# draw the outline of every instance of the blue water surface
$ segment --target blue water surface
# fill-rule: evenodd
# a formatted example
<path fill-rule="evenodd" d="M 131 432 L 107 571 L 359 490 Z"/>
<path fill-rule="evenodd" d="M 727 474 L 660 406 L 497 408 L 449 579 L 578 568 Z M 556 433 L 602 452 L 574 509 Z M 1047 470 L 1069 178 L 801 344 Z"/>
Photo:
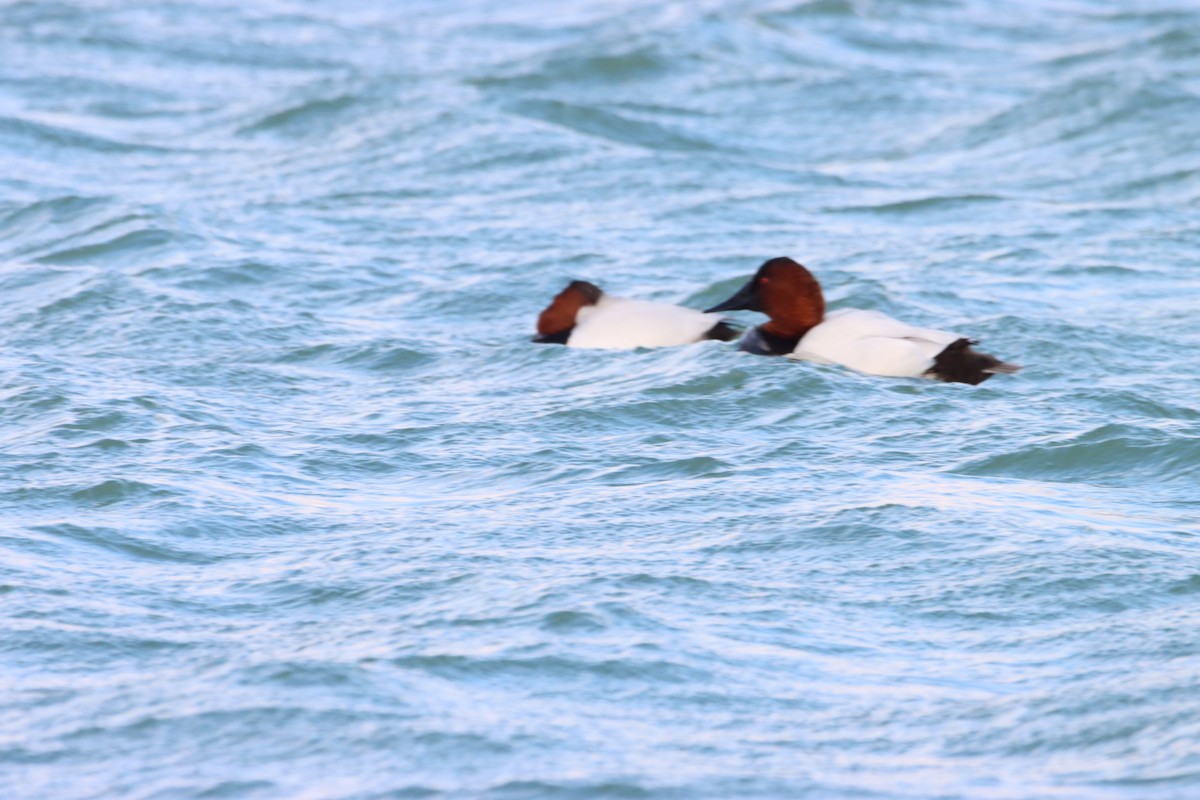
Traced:
<path fill-rule="evenodd" d="M 358 0 L 0 0 L 0 797 L 65 800 L 528 798 L 1166 799 L 1200 797 L 1200 10 L 1192 1 L 1024 0 Z M 706 307 L 731 294 L 766 257 L 797 257 L 821 278 L 831 307 L 856 306 L 969 335 L 1026 370 L 976 387 L 861 376 L 841 368 L 754 357 L 718 341 L 664 350 L 605 352 L 529 344 L 536 314 L 569 278 L 590 279 L 615 294 Z"/>

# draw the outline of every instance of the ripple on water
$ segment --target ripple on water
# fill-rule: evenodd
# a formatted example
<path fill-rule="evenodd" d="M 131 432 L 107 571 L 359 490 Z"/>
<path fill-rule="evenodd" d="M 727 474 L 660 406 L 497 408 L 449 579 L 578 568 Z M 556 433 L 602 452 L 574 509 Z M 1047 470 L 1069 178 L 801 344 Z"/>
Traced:
<path fill-rule="evenodd" d="M 276 363 L 321 366 L 340 366 L 363 369 L 367 371 L 387 373 L 403 372 L 429 363 L 435 359 L 431 354 L 401 346 L 398 342 L 376 341 L 368 343 L 345 345 L 325 343 L 295 349 L 275 359 Z"/>
<path fill-rule="evenodd" d="M 54 542 L 73 548 L 78 545 L 99 550 L 142 561 L 194 564 L 205 564 L 212 563 L 221 557 L 171 546 L 151 535 L 140 537 L 110 527 L 98 526 L 84 526 L 65 522 L 60 524 L 30 526 L 30 531 L 40 534 L 42 541 Z"/>
<path fill-rule="evenodd" d="M 328 98 L 307 99 L 295 105 L 272 113 L 239 129 L 237 133 L 247 136 L 267 134 L 296 138 L 325 137 L 332 130 L 345 122 L 346 117 L 361 104 L 362 98 L 352 94 L 343 94 Z"/>
<path fill-rule="evenodd" d="M 1030 443 L 1014 451 L 971 461 L 956 468 L 956 472 L 971 475 L 1069 482 L 1080 481 L 1123 486 L 1140 485 L 1148 481 L 1167 483 L 1194 480 L 1200 465 L 1195 458 L 1200 437 L 1195 430 L 1114 423 L 1100 425 L 1068 437 L 1045 442 Z"/>
<path fill-rule="evenodd" d="M 651 151 L 674 152 L 701 152 L 713 149 L 712 145 L 698 137 L 675 130 L 668 124 L 636 119 L 627 113 L 622 114 L 602 108 L 575 104 L 559 100 L 525 100 L 511 105 L 513 113 L 559 126 L 583 134 L 620 144 L 637 146 Z"/>

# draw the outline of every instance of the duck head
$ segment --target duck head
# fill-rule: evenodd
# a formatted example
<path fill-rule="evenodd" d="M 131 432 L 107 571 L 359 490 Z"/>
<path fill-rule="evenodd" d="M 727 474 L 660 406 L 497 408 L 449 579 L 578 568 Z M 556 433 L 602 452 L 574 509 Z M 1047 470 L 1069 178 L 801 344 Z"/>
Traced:
<path fill-rule="evenodd" d="M 603 293 L 598 287 L 587 281 L 573 280 L 563 289 L 540 314 L 537 324 L 537 332 L 532 341 L 539 343 L 554 343 L 565 344 L 577 322 L 577 315 L 582 308 L 597 304 Z"/>
<path fill-rule="evenodd" d="M 708 312 L 747 310 L 762 312 L 770 316 L 770 322 L 761 327 L 769 333 L 785 339 L 797 339 L 821 322 L 824 316 L 825 306 L 821 288 L 814 276 L 802 265 L 790 258 L 778 257 L 764 262 L 751 280 L 726 301 L 706 310 Z"/>

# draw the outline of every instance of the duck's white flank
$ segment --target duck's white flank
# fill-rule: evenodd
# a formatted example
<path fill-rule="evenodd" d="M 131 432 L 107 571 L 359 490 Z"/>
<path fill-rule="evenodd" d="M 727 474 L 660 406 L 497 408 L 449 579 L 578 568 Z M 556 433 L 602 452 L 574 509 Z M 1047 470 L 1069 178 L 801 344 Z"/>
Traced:
<path fill-rule="evenodd" d="M 722 320 L 721 316 L 669 304 L 615 297 L 604 294 L 596 304 L 581 308 L 576 318 L 576 324 L 567 342 L 569 347 L 622 349 L 681 345 L 703 340 L 706 333 Z"/>
<path fill-rule="evenodd" d="M 843 309 L 827 313 L 821 323 L 808 331 L 801 339 L 789 357 L 826 363 L 837 363 L 867 374 L 891 377 L 922 377 L 933 366 L 935 357 L 961 336 L 950 332 L 914 327 L 876 311 L 855 309 Z"/>

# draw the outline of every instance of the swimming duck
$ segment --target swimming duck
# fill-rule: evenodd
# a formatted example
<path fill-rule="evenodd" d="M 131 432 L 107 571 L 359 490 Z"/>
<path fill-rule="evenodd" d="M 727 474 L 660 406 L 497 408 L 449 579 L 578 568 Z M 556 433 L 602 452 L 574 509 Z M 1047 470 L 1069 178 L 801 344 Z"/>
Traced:
<path fill-rule="evenodd" d="M 781 355 L 823 363 L 839 364 L 869 375 L 897 377 L 918 377 L 977 385 L 995 374 L 1016 373 L 1021 367 L 971 349 L 976 342 L 953 333 L 910 326 L 877 311 L 844 308 L 827 314 L 819 282 L 804 266 L 784 256 L 765 261 L 751 280 L 730 298 L 706 311 L 710 313 L 734 310 L 760 311 L 768 315 L 771 321 L 747 331 L 739 343 L 739 349 L 760 355 Z"/>
<path fill-rule="evenodd" d="M 534 342 L 563 344 L 581 348 L 624 348 L 675 346 L 710 339 L 729 341 L 737 338 L 741 330 L 730 325 L 717 315 L 669 304 L 616 297 L 607 294 L 588 281 L 575 280 L 559 293 L 539 316 Z"/>

